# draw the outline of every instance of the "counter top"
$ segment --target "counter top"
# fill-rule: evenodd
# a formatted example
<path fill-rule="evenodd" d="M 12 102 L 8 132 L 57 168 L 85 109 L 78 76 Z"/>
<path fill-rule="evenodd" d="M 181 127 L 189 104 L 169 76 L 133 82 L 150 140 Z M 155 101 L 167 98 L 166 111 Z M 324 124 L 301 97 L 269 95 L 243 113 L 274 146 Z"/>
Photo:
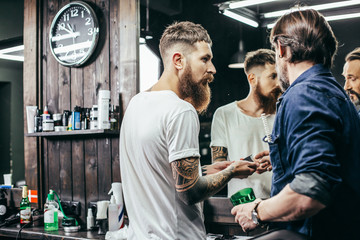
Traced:
<path fill-rule="evenodd" d="M 106 235 L 98 235 L 96 231 L 82 231 L 71 233 L 64 232 L 62 228 L 57 231 L 46 232 L 43 227 L 32 227 L 30 228 L 23 228 L 21 231 L 21 239 L 34 239 L 39 240 L 37 239 L 60 240 L 73 240 L 75 239 L 80 240 L 99 239 L 104 240 Z M 20 235 L 18 236 L 20 228 L 19 225 L 15 226 L 16 225 L 9 227 L 4 227 L 0 228 L 0 236 L 14 238 L 20 237 Z"/>

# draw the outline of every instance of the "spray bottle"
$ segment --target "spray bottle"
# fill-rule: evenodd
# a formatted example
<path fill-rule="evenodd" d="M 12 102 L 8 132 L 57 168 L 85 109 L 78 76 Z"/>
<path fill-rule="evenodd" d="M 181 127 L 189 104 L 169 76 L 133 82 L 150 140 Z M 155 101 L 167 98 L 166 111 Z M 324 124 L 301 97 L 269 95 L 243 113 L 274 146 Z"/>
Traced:
<path fill-rule="evenodd" d="M 118 225 L 118 215 L 119 207 L 116 203 L 114 195 L 111 195 L 111 198 L 110 203 L 108 207 L 108 221 L 109 231 L 115 231 L 119 229 L 121 227 L 119 226 Z"/>
<path fill-rule="evenodd" d="M 117 221 L 117 225 L 116 230 L 118 230 L 124 227 L 124 206 L 122 194 L 122 184 L 118 182 L 113 182 L 112 185 L 111 189 L 108 194 L 114 193 L 113 194 L 112 198 L 113 196 L 115 199 L 115 203 L 118 209 L 117 211 L 117 215 L 116 219 Z"/>
<path fill-rule="evenodd" d="M 54 200 L 54 197 L 53 190 L 50 190 L 48 197 L 44 206 L 44 230 L 47 231 L 54 231 L 58 230 L 58 211 L 59 207 L 58 203 Z"/>

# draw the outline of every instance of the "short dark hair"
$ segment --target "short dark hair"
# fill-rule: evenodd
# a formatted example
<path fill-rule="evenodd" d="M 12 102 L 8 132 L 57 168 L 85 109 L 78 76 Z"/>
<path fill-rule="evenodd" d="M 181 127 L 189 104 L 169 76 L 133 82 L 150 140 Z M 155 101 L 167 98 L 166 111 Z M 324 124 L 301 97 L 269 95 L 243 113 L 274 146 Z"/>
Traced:
<path fill-rule="evenodd" d="M 247 75 L 251 69 L 254 67 L 260 66 L 264 66 L 267 64 L 275 64 L 275 52 L 269 49 L 258 49 L 258 50 L 250 52 L 247 53 L 245 58 L 244 65 L 244 70 Z"/>
<path fill-rule="evenodd" d="M 167 27 L 164 32 L 160 40 L 159 48 L 161 56 L 164 61 L 164 56 L 167 49 L 171 47 L 175 44 L 181 43 L 186 45 L 189 47 L 193 46 L 196 42 L 203 41 L 212 45 L 212 42 L 208 33 L 206 29 L 203 28 L 200 24 L 196 24 L 188 21 L 181 22 L 175 22 Z"/>
<path fill-rule="evenodd" d="M 356 48 L 354 50 L 347 54 L 347 57 L 346 55 L 345 60 L 346 62 L 356 60 L 360 60 L 360 47 Z"/>
<path fill-rule="evenodd" d="M 290 63 L 296 63 L 304 61 L 310 61 L 316 64 L 320 63 L 329 68 L 332 66 L 334 57 L 337 51 L 338 43 L 334 34 L 330 26 L 323 16 L 318 11 L 311 9 L 306 10 L 298 10 L 284 15 L 278 19 L 271 31 L 270 38 L 271 43 L 273 46 L 277 46 L 277 41 L 279 41 L 281 45 L 290 47 L 291 51 L 291 57 L 289 60 Z"/>

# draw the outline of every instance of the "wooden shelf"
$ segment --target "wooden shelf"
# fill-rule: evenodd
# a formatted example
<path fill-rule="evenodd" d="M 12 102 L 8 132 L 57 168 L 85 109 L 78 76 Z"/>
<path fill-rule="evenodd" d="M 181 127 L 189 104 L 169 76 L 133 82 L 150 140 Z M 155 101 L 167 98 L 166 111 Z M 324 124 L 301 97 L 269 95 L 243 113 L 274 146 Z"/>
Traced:
<path fill-rule="evenodd" d="M 98 129 L 94 130 L 82 130 L 66 131 L 54 132 L 56 131 L 46 132 L 26 133 L 25 136 L 28 137 L 75 137 L 79 137 L 83 136 L 84 137 L 89 136 L 96 137 L 94 136 L 103 137 L 115 137 L 119 136 L 119 130 Z"/>

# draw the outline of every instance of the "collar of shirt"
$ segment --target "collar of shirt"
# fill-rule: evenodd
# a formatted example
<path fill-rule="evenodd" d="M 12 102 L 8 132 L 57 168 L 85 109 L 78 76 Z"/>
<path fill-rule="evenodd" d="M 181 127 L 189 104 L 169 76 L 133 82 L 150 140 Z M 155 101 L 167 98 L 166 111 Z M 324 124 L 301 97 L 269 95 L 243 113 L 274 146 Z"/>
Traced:
<path fill-rule="evenodd" d="M 282 95 L 279 99 L 279 103 L 284 98 L 291 88 L 292 88 L 296 85 L 304 81 L 310 80 L 311 82 L 311 76 L 315 74 L 328 73 L 331 71 L 328 68 L 321 64 L 316 64 L 301 74 L 289 87 Z"/>

